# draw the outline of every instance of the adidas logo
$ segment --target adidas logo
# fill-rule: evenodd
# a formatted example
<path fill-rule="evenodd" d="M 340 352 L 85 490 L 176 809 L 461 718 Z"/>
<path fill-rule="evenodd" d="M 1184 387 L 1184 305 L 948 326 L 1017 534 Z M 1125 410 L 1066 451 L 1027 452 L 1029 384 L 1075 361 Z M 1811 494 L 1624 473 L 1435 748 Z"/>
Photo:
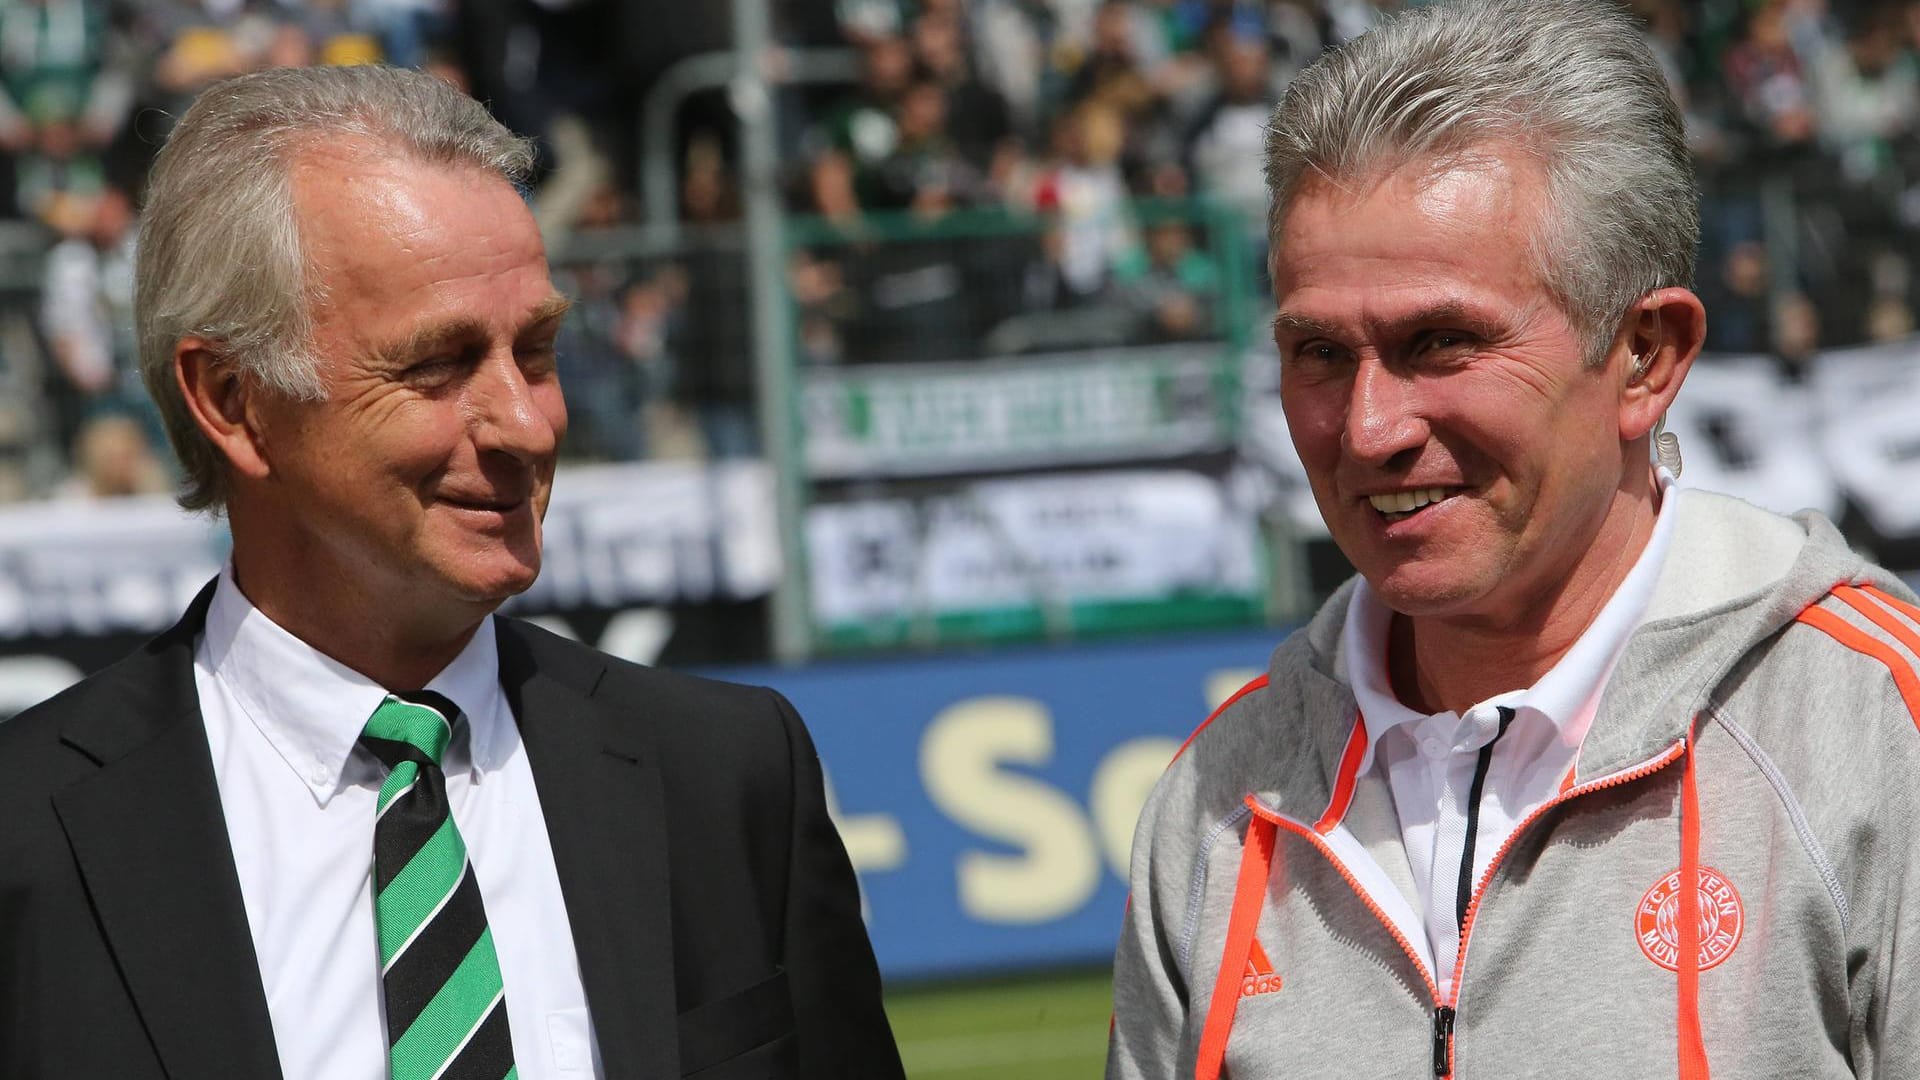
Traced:
<path fill-rule="evenodd" d="M 1243 980 L 1241 994 L 1242 998 L 1277 992 L 1282 989 L 1283 979 L 1274 971 L 1270 961 L 1256 936 L 1252 942 L 1246 970 Z"/>

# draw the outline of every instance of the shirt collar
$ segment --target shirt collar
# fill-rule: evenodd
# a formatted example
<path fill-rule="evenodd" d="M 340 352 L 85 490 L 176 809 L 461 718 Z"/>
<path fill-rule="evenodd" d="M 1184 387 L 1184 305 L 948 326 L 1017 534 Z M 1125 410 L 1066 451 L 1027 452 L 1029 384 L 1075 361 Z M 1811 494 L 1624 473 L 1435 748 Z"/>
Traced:
<path fill-rule="evenodd" d="M 1672 473 L 1656 468 L 1660 501 L 1654 529 L 1634 565 L 1591 624 L 1558 663 L 1530 687 L 1501 693 L 1480 704 L 1537 712 L 1554 725 L 1562 740 L 1576 747 L 1583 740 L 1599 697 L 1628 640 L 1646 615 L 1670 543 L 1676 516 Z M 1370 769 L 1378 739 L 1391 729 L 1424 721 L 1431 715 L 1408 708 L 1394 694 L 1387 673 L 1386 652 L 1393 613 L 1362 578 L 1351 595 L 1341 645 L 1345 669 L 1364 721 L 1367 743 L 1360 770 Z"/>
<path fill-rule="evenodd" d="M 365 724 L 388 690 L 305 643 L 261 613 L 237 587 L 230 564 L 222 569 L 205 622 L 203 644 L 208 665 L 247 716 L 323 807 L 349 782 L 349 767 Z M 494 704 L 499 692 L 497 644 L 490 615 L 455 659 L 425 687 L 449 698 L 467 718 L 467 738 L 457 738 L 447 751 L 447 770 L 468 766 L 476 777 L 499 765 L 494 755 L 503 751 Z"/>

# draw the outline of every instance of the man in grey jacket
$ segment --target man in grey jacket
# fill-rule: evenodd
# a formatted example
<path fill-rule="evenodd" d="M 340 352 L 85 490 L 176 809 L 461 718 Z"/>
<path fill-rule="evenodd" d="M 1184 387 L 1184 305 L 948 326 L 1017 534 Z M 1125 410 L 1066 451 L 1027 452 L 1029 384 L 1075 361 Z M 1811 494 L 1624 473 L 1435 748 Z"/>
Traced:
<path fill-rule="evenodd" d="M 1438 1076 L 1920 1077 L 1920 609 L 1897 579 L 1857 558 L 1817 514 L 1783 518 L 1727 498 L 1673 488 L 1678 448 L 1657 427 L 1702 346 L 1706 313 L 1690 288 L 1699 221 L 1680 115 L 1636 24 L 1610 2 L 1493 0 L 1425 8 L 1390 21 L 1303 72 L 1273 116 L 1267 158 L 1282 405 L 1328 528 L 1360 573 L 1194 736 L 1150 797 L 1134 842 L 1131 904 L 1118 952 L 1109 1079 Z"/>

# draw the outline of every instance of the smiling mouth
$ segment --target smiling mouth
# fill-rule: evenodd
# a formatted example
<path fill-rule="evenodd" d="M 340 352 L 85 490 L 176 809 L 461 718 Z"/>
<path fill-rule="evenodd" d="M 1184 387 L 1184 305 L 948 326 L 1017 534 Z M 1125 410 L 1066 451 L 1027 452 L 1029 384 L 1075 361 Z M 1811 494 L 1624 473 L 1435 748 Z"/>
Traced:
<path fill-rule="evenodd" d="M 517 508 L 525 502 L 524 498 L 507 500 L 486 500 L 466 499 L 442 496 L 441 501 L 457 509 L 499 512 L 509 512 Z"/>
<path fill-rule="evenodd" d="M 1371 495 L 1366 501 L 1390 524 L 1406 520 L 1466 489 L 1457 487 L 1432 487 L 1420 489 Z"/>

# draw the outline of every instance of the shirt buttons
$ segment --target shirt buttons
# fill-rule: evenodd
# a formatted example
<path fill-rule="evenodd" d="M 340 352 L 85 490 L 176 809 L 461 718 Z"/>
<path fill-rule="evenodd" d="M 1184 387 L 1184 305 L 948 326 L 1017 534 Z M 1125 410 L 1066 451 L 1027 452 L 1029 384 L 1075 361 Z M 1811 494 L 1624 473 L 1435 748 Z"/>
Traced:
<path fill-rule="evenodd" d="M 1447 755 L 1448 747 L 1443 741 L 1436 737 L 1428 737 L 1421 742 L 1421 750 L 1428 758 L 1437 760 Z"/>

